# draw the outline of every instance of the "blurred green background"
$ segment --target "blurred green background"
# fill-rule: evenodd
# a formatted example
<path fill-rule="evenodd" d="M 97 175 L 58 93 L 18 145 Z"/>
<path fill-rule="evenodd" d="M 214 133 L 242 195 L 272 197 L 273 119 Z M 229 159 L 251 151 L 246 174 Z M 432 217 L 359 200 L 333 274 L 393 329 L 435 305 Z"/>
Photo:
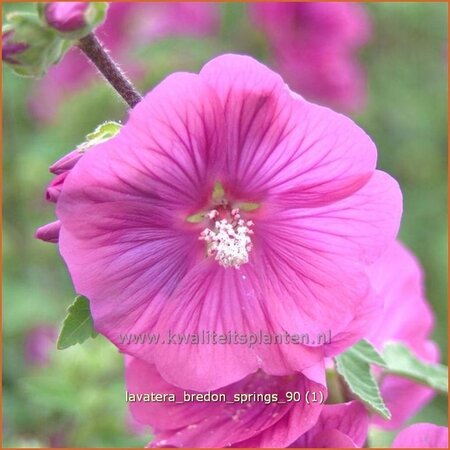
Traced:
<path fill-rule="evenodd" d="M 84 136 L 102 121 L 126 119 L 126 109 L 101 81 L 91 88 L 79 91 L 63 104 L 53 124 L 47 125 L 38 122 L 30 114 L 27 104 L 34 81 L 15 77 L 7 67 L 3 71 L 3 446 L 10 447 L 50 446 L 95 447 L 117 447 L 144 446 L 151 438 L 148 430 L 136 430 L 127 418 L 124 397 L 122 357 L 103 337 L 58 352 L 53 344 L 49 350 L 49 362 L 42 364 L 32 363 L 26 359 L 26 344 L 36 327 L 58 328 L 74 295 L 69 277 L 54 245 L 35 240 L 33 236 L 37 227 L 54 219 L 53 206 L 44 201 L 44 188 L 51 178 L 47 166 L 83 141 Z M 427 294 L 436 314 L 435 338 L 441 348 L 443 362 L 447 359 L 447 5 L 443 3 L 376 3 L 365 5 L 373 21 L 374 35 L 371 41 L 361 52 L 360 57 L 368 75 L 368 102 L 365 111 L 353 118 L 375 139 L 379 153 L 379 168 L 388 171 L 400 182 L 404 195 L 404 213 L 400 238 L 417 254 L 425 269 Z M 161 39 L 134 49 L 136 58 L 152 67 L 138 85 L 144 92 L 173 70 L 198 70 L 209 58 L 226 51 L 246 53 L 267 61 L 268 51 L 262 35 L 251 26 L 244 4 L 220 4 L 220 31 L 207 38 L 184 37 Z M 439 396 L 413 420 L 447 424 L 446 398 Z M 6 4 L 5 11 L 31 6 Z"/>

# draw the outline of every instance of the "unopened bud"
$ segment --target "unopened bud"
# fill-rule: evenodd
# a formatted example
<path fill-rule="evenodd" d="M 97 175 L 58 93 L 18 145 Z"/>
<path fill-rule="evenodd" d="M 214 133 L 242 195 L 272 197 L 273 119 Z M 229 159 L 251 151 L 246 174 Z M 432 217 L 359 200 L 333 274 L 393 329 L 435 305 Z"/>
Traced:
<path fill-rule="evenodd" d="M 15 42 L 13 36 L 14 30 L 10 30 L 2 33 L 2 60 L 7 62 L 10 64 L 19 64 L 19 62 L 16 58 L 16 56 L 21 54 L 28 48 L 28 44 L 25 43 Z"/>
<path fill-rule="evenodd" d="M 62 191 L 64 183 L 66 178 L 69 173 L 69 170 L 58 175 L 51 181 L 47 187 L 46 192 L 46 199 L 50 202 L 56 203 Z"/>
<path fill-rule="evenodd" d="M 49 169 L 50 172 L 56 175 L 59 175 L 68 171 L 71 170 L 83 155 L 83 152 L 77 149 L 70 152 L 51 165 Z"/>
<path fill-rule="evenodd" d="M 79 39 L 89 34 L 94 29 L 104 21 L 108 4 L 104 2 L 50 2 L 48 3 L 39 3 L 38 8 L 39 14 L 45 23 L 50 27 L 58 32 L 62 37 L 72 39 Z"/>
<path fill-rule="evenodd" d="M 59 235 L 61 227 L 61 223 L 59 220 L 52 222 L 41 227 L 36 230 L 35 237 L 43 241 L 53 243 L 57 243 L 59 239 Z"/>
<path fill-rule="evenodd" d="M 66 41 L 59 38 L 57 34 L 44 26 L 36 15 L 25 13 L 12 13 L 7 16 L 7 23 L 2 29 L 2 59 L 6 63 L 18 74 L 24 76 L 39 77 L 43 76 L 51 65 L 56 63 L 64 54 L 69 47 Z"/>

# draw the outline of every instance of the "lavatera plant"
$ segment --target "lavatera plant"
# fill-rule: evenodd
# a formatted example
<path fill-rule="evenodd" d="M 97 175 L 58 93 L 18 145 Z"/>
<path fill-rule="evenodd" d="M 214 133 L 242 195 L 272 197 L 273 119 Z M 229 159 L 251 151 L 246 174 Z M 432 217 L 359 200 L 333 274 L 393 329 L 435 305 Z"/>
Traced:
<path fill-rule="evenodd" d="M 77 45 L 131 108 L 124 126 L 110 121 L 99 126 L 82 144 L 49 167 L 55 177 L 46 189 L 47 200 L 55 203 L 57 220 L 38 229 L 35 237 L 58 245 L 78 295 L 64 320 L 57 345 L 61 350 L 101 333 L 125 354 L 127 391 L 140 399 L 144 393 L 217 393 L 230 400 L 222 403 L 182 402 L 130 402 L 134 418 L 156 430 L 153 445 L 177 447 L 356 447 L 371 445 L 370 425 L 399 430 L 436 392 L 447 393 L 447 372 L 431 339 L 433 316 L 424 296 L 421 268 L 408 250 L 396 240 L 402 212 L 402 194 L 396 180 L 376 168 L 377 149 L 368 135 L 349 118 L 309 102 L 290 89 L 279 75 L 249 56 L 227 54 L 212 59 L 197 73 L 173 73 L 142 97 L 108 54 L 93 32 L 106 13 L 103 4 L 74 2 L 39 4 L 38 13 L 19 20 L 11 16 L 4 35 L 3 60 L 21 75 L 41 76 L 70 46 Z M 399 434 L 393 445 L 417 445 L 414 433 L 419 426 L 421 446 L 446 446 L 446 428 L 424 423 Z M 191 340 L 207 331 L 221 337 L 218 342 Z M 164 340 L 169 334 L 186 337 L 176 343 Z M 294 342 L 293 336 L 300 331 L 311 339 Z M 332 337 L 326 342 L 314 338 L 326 332 Z M 28 32 L 31 22 L 42 40 Z M 271 339 L 252 340 L 262 335 Z"/>

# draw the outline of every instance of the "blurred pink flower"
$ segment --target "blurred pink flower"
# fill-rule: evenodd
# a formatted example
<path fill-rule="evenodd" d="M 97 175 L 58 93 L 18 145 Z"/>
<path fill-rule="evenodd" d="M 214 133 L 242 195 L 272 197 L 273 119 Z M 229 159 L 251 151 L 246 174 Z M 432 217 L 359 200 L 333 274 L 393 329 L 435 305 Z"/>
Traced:
<path fill-rule="evenodd" d="M 344 111 L 359 111 L 365 102 L 365 77 L 357 59 L 357 50 L 369 40 L 371 32 L 370 20 L 362 5 L 345 2 L 267 2 L 250 4 L 252 19 L 266 34 L 273 53 L 273 59 L 276 67 L 285 78 L 291 88 L 308 98 Z"/>
<path fill-rule="evenodd" d="M 439 353 L 436 344 L 430 340 L 434 322 L 432 311 L 425 297 L 424 288 L 423 272 L 417 260 L 408 249 L 399 242 L 395 242 L 389 249 L 369 270 L 371 279 L 376 292 L 384 301 L 384 307 L 383 312 L 380 316 L 378 325 L 367 338 L 380 350 L 387 341 L 399 341 L 406 345 L 417 357 L 426 361 L 437 362 Z M 403 423 L 414 415 L 426 402 L 430 401 L 434 394 L 432 389 L 398 376 L 388 375 L 383 378 L 380 388 L 382 395 L 392 414 L 392 420 L 386 420 L 374 415 L 373 422 L 382 427 L 391 430 L 399 428 Z"/>
<path fill-rule="evenodd" d="M 392 448 L 448 448 L 448 429 L 449 428 L 428 423 L 418 423 L 408 427 L 399 433 L 392 444 Z"/>
<path fill-rule="evenodd" d="M 275 375 L 291 374 L 307 368 L 354 343 L 366 333 L 380 299 L 372 295 L 364 266 L 377 258 L 396 236 L 401 214 L 401 193 L 395 180 L 375 169 L 376 149 L 369 137 L 349 119 L 328 109 L 309 103 L 290 91 L 278 75 L 247 56 L 224 55 L 213 60 L 198 74 L 174 73 L 153 89 L 130 113 L 129 119 L 115 138 L 91 148 L 67 175 L 57 203 L 57 215 L 62 224 L 58 243 L 78 293 L 88 296 L 96 329 L 107 337 L 123 351 L 154 364 L 168 382 L 191 389 L 210 390 L 233 383 L 260 369 Z M 158 333 L 164 340 L 169 332 L 199 335 L 203 330 L 248 335 L 257 333 L 306 334 L 312 339 L 305 345 L 259 343 L 253 347 L 241 344 L 169 345 L 122 341 L 124 334 Z M 326 331 L 332 335 L 332 346 L 312 340 Z"/>
<path fill-rule="evenodd" d="M 50 360 L 50 355 L 52 348 L 56 348 L 55 345 L 57 333 L 54 327 L 46 325 L 40 325 L 32 328 L 25 334 L 24 349 L 24 354 L 25 360 L 28 364 L 36 366 L 44 366 L 48 364 Z"/>
<path fill-rule="evenodd" d="M 142 3 L 124 2 L 110 2 L 105 22 L 96 30 L 96 34 L 109 50 L 111 54 L 131 76 L 139 77 L 147 68 L 130 57 L 131 50 L 136 46 L 148 43 L 156 39 L 171 35 L 188 35 L 203 36 L 214 32 L 218 26 L 218 18 L 217 5 L 212 3 L 146 2 Z M 51 121 L 54 117 L 62 100 L 68 98 L 79 90 L 87 87 L 97 79 L 96 71 L 83 54 L 76 48 L 72 48 L 65 56 L 61 62 L 51 68 L 45 77 L 37 82 L 30 100 L 30 107 L 34 116 L 43 121 Z"/>
<path fill-rule="evenodd" d="M 224 395 L 227 401 L 187 401 L 182 404 L 169 401 L 159 402 L 150 402 L 138 401 L 129 403 L 130 410 L 136 420 L 153 428 L 154 439 L 151 443 L 151 447 L 170 447 L 211 448 L 236 447 L 259 448 L 285 448 L 313 426 L 317 421 L 322 409 L 335 407 L 323 407 L 319 402 L 307 404 L 304 398 L 306 391 L 315 392 L 318 400 L 322 395 L 326 398 L 325 382 L 314 381 L 301 374 L 290 376 L 270 376 L 259 371 L 238 382 L 213 392 L 212 395 Z M 199 392 L 185 391 L 166 382 L 153 366 L 135 358 L 126 358 L 126 386 L 129 394 L 174 394 L 177 401 L 183 402 L 185 392 L 191 395 Z M 287 392 L 296 392 L 302 395 L 301 401 L 294 401 L 283 404 L 273 400 L 277 396 L 280 401 L 285 401 Z M 256 394 L 260 398 L 244 401 L 242 395 Z M 340 425 L 331 419 L 333 428 Z M 318 368 L 319 378 L 323 372 L 322 368 Z M 355 414 L 351 414 L 348 419 L 356 419 Z M 347 412 L 353 408 L 345 408 Z M 235 396 L 240 396 L 238 402 Z"/>

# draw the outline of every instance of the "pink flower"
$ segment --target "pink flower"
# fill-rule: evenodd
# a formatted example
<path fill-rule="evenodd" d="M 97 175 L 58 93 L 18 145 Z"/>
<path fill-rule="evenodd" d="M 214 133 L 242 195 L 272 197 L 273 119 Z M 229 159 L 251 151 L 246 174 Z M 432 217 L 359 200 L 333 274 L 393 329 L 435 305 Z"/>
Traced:
<path fill-rule="evenodd" d="M 45 19 L 50 26 L 62 32 L 74 31 L 83 28 L 86 24 L 85 14 L 89 6 L 89 2 L 56 2 L 45 5 Z"/>
<path fill-rule="evenodd" d="M 147 44 L 156 39 L 171 35 L 187 34 L 201 36 L 212 33 L 218 28 L 218 16 L 215 4 L 168 2 L 164 3 L 144 2 L 146 3 L 110 2 L 105 22 L 96 30 L 96 34 L 106 46 L 113 57 L 123 65 L 124 69 L 133 76 L 139 77 L 145 68 L 129 58 L 130 50 L 138 45 Z M 51 68 L 45 77 L 36 83 L 34 91 L 30 100 L 30 108 L 35 117 L 43 121 L 51 121 L 55 116 L 61 101 L 73 95 L 79 90 L 84 89 L 97 79 L 96 71 L 81 52 L 77 48 L 73 48 L 67 53 L 62 61 Z"/>
<path fill-rule="evenodd" d="M 367 42 L 371 34 L 369 18 L 361 5 L 343 2 L 312 3 L 302 2 L 285 3 L 267 2 L 250 5 L 253 21 L 265 32 L 272 49 L 275 64 L 292 88 L 308 98 L 331 105 L 339 109 L 354 111 L 361 109 L 365 99 L 365 78 L 356 58 L 357 50 Z"/>
<path fill-rule="evenodd" d="M 399 341 L 406 345 L 418 358 L 426 361 L 437 362 L 439 353 L 436 344 L 430 340 L 434 322 L 432 311 L 425 297 L 423 274 L 422 270 L 418 262 L 408 249 L 399 242 L 394 242 L 388 250 L 370 269 L 370 277 L 376 292 L 384 301 L 384 307 L 383 312 L 380 316 L 378 326 L 369 334 L 369 339 L 378 349 L 382 350 L 384 344 L 389 341 Z M 401 377 L 390 375 L 383 377 L 381 385 L 381 393 L 392 414 L 392 420 L 385 420 L 377 416 L 373 418 L 374 423 L 390 430 L 399 428 L 403 423 L 414 415 L 426 403 L 431 400 L 435 392 L 431 389 Z"/>
<path fill-rule="evenodd" d="M 317 422 L 309 431 L 301 436 L 291 447 L 298 448 L 362 448 L 367 438 L 369 420 L 367 411 L 361 403 L 356 401 L 352 401 L 344 404 L 324 405 Z"/>
<path fill-rule="evenodd" d="M 375 170 L 376 149 L 369 137 L 348 118 L 310 103 L 290 91 L 279 76 L 247 56 L 224 55 L 209 62 L 199 74 L 174 73 L 157 86 L 131 111 L 129 119 L 116 137 L 88 150 L 66 177 L 57 204 L 57 215 L 62 224 L 58 244 L 78 292 L 89 297 L 96 330 L 108 337 L 122 351 L 155 364 L 162 376 L 174 385 L 197 390 L 216 389 L 239 380 L 260 369 L 272 375 L 288 375 L 303 370 L 351 345 L 365 334 L 380 301 L 371 292 L 364 266 L 377 258 L 396 236 L 401 214 L 401 194 L 396 182 L 386 174 Z M 233 342 L 178 345 L 164 341 L 174 334 L 198 336 L 204 331 L 245 336 L 259 334 L 307 334 L 311 341 L 304 343 L 261 342 L 251 345 Z M 158 333 L 159 343 L 126 342 L 124 334 Z M 317 339 L 328 331 L 332 337 L 332 346 Z"/>
<path fill-rule="evenodd" d="M 448 448 L 448 428 L 427 423 L 418 423 L 408 427 L 399 433 L 392 444 L 392 448 Z"/>
<path fill-rule="evenodd" d="M 269 448 L 283 448 L 289 445 L 316 423 L 323 407 L 319 401 L 307 404 L 304 397 L 308 391 L 318 399 L 327 394 L 322 382 L 314 381 L 301 374 L 287 377 L 278 376 L 269 376 L 261 372 L 253 374 L 236 383 L 203 395 L 211 395 L 211 401 L 186 400 L 185 392 L 190 396 L 198 394 L 198 392 L 184 391 L 168 383 L 159 375 L 154 366 L 134 358 L 128 358 L 126 364 L 126 380 L 128 399 L 137 394 L 172 394 L 177 402 L 168 400 L 148 402 L 142 401 L 129 402 L 131 413 L 138 422 L 152 426 L 155 437 L 151 447 L 165 447 L 218 448 L 226 447 Z M 287 392 L 302 394 L 301 401 L 278 403 L 288 399 Z M 324 372 L 319 368 L 319 375 Z"/>

